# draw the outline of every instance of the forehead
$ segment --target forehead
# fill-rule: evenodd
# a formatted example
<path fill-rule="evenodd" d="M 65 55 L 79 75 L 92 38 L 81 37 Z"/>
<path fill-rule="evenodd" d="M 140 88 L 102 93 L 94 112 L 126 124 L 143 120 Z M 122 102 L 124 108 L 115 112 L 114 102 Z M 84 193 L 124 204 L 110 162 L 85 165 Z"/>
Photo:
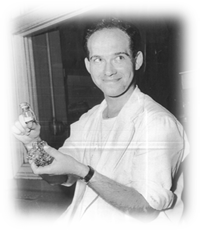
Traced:
<path fill-rule="evenodd" d="M 97 31 L 93 34 L 92 34 L 88 40 L 88 48 L 91 56 L 92 55 L 99 55 L 110 54 L 120 52 L 129 52 L 129 40 L 130 40 L 128 35 L 123 31 L 117 28 L 106 28 L 99 31 Z"/>

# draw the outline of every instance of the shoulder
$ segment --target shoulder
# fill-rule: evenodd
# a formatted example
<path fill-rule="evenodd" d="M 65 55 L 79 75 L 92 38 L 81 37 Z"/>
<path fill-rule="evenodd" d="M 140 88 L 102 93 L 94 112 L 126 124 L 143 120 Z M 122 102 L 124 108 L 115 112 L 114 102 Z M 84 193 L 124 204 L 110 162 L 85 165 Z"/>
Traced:
<path fill-rule="evenodd" d="M 164 119 L 168 119 L 172 121 L 177 122 L 177 118 L 168 110 L 160 104 L 158 103 L 149 96 L 144 94 L 143 108 L 144 114 L 145 115 L 149 117 L 149 119 L 153 120 L 157 119 L 160 120 Z"/>
<path fill-rule="evenodd" d="M 142 105 L 143 107 L 142 112 L 138 118 L 139 125 L 140 129 L 146 132 L 148 130 L 152 135 L 153 137 L 153 132 L 158 138 L 158 136 L 169 135 L 172 137 L 177 134 L 179 135 L 184 132 L 182 126 L 176 117 L 169 111 L 161 105 L 152 99 L 150 96 L 143 94 L 143 101 Z"/>
<path fill-rule="evenodd" d="M 134 92 L 129 104 L 129 109 L 132 110 L 133 117 L 135 117 L 135 113 L 137 115 L 139 115 L 139 117 L 147 116 L 152 119 L 164 117 L 168 117 L 173 120 L 173 119 L 176 120 L 176 119 L 173 114 L 160 104 L 158 103 L 152 98 L 148 95 L 140 91 L 141 90 L 137 87 Z"/>

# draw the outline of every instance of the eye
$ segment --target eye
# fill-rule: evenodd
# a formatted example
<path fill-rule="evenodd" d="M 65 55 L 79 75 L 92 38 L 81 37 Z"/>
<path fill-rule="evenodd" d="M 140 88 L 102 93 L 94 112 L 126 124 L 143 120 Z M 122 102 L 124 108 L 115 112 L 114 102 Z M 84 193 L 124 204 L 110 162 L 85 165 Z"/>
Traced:
<path fill-rule="evenodd" d="M 115 61 L 118 62 L 122 61 L 126 58 L 122 55 L 117 56 L 115 57 Z"/>
<path fill-rule="evenodd" d="M 91 60 L 96 63 L 101 63 L 102 62 L 102 58 L 98 57 L 93 57 Z"/>

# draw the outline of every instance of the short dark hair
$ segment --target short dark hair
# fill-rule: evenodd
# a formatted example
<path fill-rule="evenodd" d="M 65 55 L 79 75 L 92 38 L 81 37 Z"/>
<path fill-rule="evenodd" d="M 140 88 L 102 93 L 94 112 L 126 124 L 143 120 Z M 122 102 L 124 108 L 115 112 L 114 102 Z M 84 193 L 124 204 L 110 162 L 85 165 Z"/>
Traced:
<path fill-rule="evenodd" d="M 124 20 L 122 20 L 115 18 L 104 18 L 106 19 L 101 19 L 101 21 L 94 23 L 88 28 L 87 29 L 84 38 L 84 49 L 86 53 L 86 55 L 89 59 L 88 40 L 91 36 L 93 34 L 98 31 L 102 30 L 106 28 L 108 29 L 117 28 L 121 30 L 127 34 L 130 40 L 130 51 L 133 59 L 135 57 L 139 50 L 140 52 L 141 48 L 141 38 L 140 33 L 138 28 L 132 24 Z"/>

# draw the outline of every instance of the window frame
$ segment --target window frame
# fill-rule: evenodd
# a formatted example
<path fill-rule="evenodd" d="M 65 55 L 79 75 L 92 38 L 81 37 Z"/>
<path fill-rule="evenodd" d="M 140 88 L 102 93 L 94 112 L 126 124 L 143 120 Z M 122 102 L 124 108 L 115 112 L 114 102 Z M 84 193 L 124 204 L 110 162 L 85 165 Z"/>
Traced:
<path fill-rule="evenodd" d="M 31 36 L 40 31 L 50 29 L 58 24 L 74 17 L 90 11 L 108 3 L 96 2 L 50 2 L 42 5 L 30 11 L 25 12 L 26 6 L 24 2 L 5 2 L 3 5 L 4 28 L 3 26 L 4 40 L 8 39 L 9 43 L 5 42 L 4 47 L 4 53 L 8 53 L 4 57 L 4 63 L 10 63 L 9 68 L 7 66 L 4 70 L 4 85 L 7 90 L 6 97 L 4 103 L 7 103 L 8 124 L 13 122 L 19 114 L 18 104 L 23 101 L 28 101 L 33 106 L 37 117 L 38 111 L 37 98 L 34 67 L 32 44 Z M 34 179 L 42 179 L 38 176 L 33 174 L 29 164 L 25 164 L 24 162 L 22 153 L 25 154 L 25 150 L 21 143 L 16 142 L 14 138 L 11 134 L 7 134 L 9 140 L 5 140 L 8 142 L 11 158 L 12 170 L 13 178 Z M 15 87 L 13 89 L 12 86 L 14 80 Z M 12 70 L 6 72 L 10 68 Z"/>

